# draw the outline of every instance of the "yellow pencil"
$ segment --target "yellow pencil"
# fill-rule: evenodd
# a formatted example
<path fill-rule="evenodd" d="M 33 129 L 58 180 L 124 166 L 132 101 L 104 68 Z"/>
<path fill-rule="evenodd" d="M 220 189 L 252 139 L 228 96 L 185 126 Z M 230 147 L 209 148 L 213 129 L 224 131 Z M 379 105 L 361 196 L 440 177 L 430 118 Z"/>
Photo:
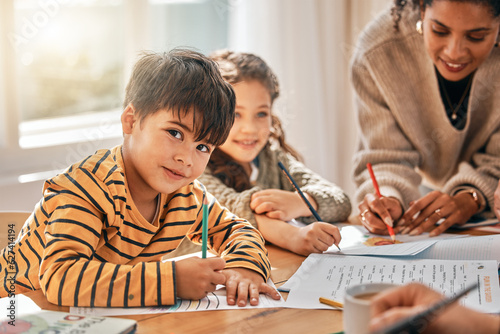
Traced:
<path fill-rule="evenodd" d="M 327 298 L 321 297 L 320 296 L 319 301 L 324 304 L 325 304 L 338 308 L 343 308 L 343 304 L 340 302 L 335 301 Z"/>

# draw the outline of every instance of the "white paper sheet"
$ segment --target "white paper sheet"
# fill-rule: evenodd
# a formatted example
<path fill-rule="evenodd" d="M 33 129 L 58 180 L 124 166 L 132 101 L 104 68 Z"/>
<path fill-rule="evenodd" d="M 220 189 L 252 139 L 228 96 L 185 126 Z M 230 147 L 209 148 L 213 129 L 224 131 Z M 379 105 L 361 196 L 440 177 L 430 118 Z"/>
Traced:
<path fill-rule="evenodd" d="M 70 307 L 70 313 L 83 315 L 104 316 L 114 316 L 140 314 L 168 313 L 177 312 L 208 311 L 211 310 L 249 309 L 268 308 L 283 307 L 285 302 L 283 298 L 279 300 L 275 300 L 265 294 L 260 294 L 258 306 L 252 306 L 248 303 L 245 307 L 227 304 L 225 286 L 219 285 L 216 291 L 208 294 L 205 298 L 198 300 L 186 300 L 178 299 L 175 305 L 162 307 L 126 308 L 101 308 L 79 307 Z M 272 281 L 268 279 L 268 284 L 275 287 Z"/>
<path fill-rule="evenodd" d="M 460 260 L 494 260 L 500 263 L 500 234 L 493 234 L 495 235 L 475 236 L 469 236 L 465 238 L 455 239 L 440 240 L 431 247 L 411 258 L 414 259 L 437 259 Z"/>
<path fill-rule="evenodd" d="M 473 282 L 479 282 L 480 288 L 471 292 L 465 297 L 460 300 L 462 304 L 482 312 L 491 313 L 500 313 L 500 289 L 498 281 L 497 261 L 463 261 L 441 260 L 399 260 L 376 257 L 350 256 L 344 256 L 325 254 L 312 254 L 306 259 L 298 270 L 285 284 L 282 288 L 290 290 L 285 306 L 296 308 L 315 308 L 328 309 L 330 306 L 319 303 L 319 297 L 324 297 L 343 302 L 344 294 L 346 288 L 353 285 L 370 282 L 377 283 L 382 282 L 386 283 L 401 284 L 417 281 L 443 293 L 448 296 L 452 296 Z"/>
<path fill-rule="evenodd" d="M 409 256 L 417 254 L 423 251 L 433 245 L 440 240 L 454 238 L 461 238 L 466 235 L 462 235 L 445 233 L 435 237 L 429 237 L 429 233 L 425 233 L 415 236 L 396 234 L 396 240 L 401 243 L 392 244 L 392 239 L 388 236 L 383 236 L 370 233 L 365 227 L 358 225 L 338 224 L 341 233 L 342 239 L 339 245 L 341 252 L 334 246 L 330 247 L 326 252 L 327 253 L 350 255 L 390 256 Z M 374 243 L 376 242 L 384 245 L 367 246 L 370 242 Z"/>

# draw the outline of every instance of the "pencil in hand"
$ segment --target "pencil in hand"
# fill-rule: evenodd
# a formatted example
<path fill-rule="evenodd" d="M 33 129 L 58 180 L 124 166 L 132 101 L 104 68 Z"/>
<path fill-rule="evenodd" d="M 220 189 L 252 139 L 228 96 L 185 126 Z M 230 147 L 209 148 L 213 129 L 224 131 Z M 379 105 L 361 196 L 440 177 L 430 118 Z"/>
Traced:
<path fill-rule="evenodd" d="M 305 196 L 291 175 L 283 164 L 282 162 L 278 162 L 278 165 L 294 188 L 305 203 L 317 221 L 321 222 L 322 220 L 319 215 Z M 335 244 L 339 251 L 341 250 L 339 246 Z"/>
<path fill-rule="evenodd" d="M 205 193 L 203 200 L 202 208 L 203 212 L 202 221 L 202 257 L 203 259 L 207 257 L 207 248 L 208 228 L 208 201 Z"/>
<path fill-rule="evenodd" d="M 377 180 L 376 181 L 375 175 L 373 171 L 371 163 L 367 163 L 367 165 L 366 165 L 368 170 L 374 187 L 377 195 L 380 199 L 381 198 L 383 197 L 380 192 Z M 384 222 L 386 225 L 390 236 L 393 242 L 394 244 L 396 240 L 394 231 L 392 226 L 391 226 Z"/>
<path fill-rule="evenodd" d="M 456 294 L 454 297 L 446 298 L 434 304 L 423 311 L 407 318 L 401 320 L 388 327 L 371 334 L 386 334 L 409 333 L 419 333 L 423 332 L 427 325 L 441 312 L 469 292 L 479 287 L 479 285 L 476 281 L 475 283 Z"/>

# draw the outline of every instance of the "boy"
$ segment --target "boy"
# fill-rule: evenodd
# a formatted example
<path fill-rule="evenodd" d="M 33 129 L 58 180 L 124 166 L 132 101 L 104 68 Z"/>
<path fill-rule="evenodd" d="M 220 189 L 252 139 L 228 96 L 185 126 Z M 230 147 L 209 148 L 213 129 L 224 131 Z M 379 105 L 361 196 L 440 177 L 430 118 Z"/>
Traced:
<path fill-rule="evenodd" d="M 124 136 L 123 144 L 110 150 L 100 150 L 45 183 L 43 197 L 24 226 L 13 249 L 5 249 L 0 252 L 0 271 L 3 275 L 0 298 L 11 293 L 10 285 L 12 277 L 7 252 L 14 252 L 16 269 L 15 294 L 41 288 L 49 301 L 58 305 L 102 307 L 136 307 L 174 304 L 176 298 L 197 299 L 204 297 L 219 284 L 227 285 L 227 303 L 245 306 L 249 297 L 252 305 L 258 304 L 258 293 L 266 293 L 279 300 L 279 294 L 265 282 L 269 276 L 270 267 L 262 236 L 244 220 L 236 217 L 221 206 L 196 179 L 203 171 L 214 148 L 225 141 L 234 120 L 235 99 L 233 91 L 220 75 L 216 65 L 201 54 L 187 50 L 174 50 L 166 54 L 146 54 L 136 64 L 127 88 L 121 120 Z M 201 205 L 205 197 L 209 200 L 209 246 L 223 257 L 204 259 L 192 258 L 174 262 L 161 262 L 161 256 L 174 250 L 185 236 L 200 243 L 202 215 Z"/>

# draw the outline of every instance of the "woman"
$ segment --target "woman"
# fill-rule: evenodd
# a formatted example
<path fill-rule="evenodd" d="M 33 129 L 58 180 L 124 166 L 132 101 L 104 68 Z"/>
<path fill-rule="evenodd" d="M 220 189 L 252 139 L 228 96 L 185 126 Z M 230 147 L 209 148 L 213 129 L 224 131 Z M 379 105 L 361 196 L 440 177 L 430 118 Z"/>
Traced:
<path fill-rule="evenodd" d="M 464 224 L 475 214 L 493 210 L 494 193 L 500 174 L 500 85 L 500 50 L 498 44 L 500 25 L 500 0 L 453 0 L 396 0 L 391 12 L 384 13 L 373 21 L 361 35 L 351 65 L 352 79 L 356 97 L 357 115 L 361 132 L 359 148 L 355 156 L 354 177 L 358 187 L 356 197 L 364 226 L 373 233 L 387 234 L 386 225 L 395 226 L 395 231 L 415 235 L 428 231 L 431 236 L 438 235 L 454 224 Z M 373 187 L 366 165 L 371 162 L 383 196 L 379 198 L 373 194 Z M 436 189 L 422 196 L 419 190 L 420 185 Z"/>

